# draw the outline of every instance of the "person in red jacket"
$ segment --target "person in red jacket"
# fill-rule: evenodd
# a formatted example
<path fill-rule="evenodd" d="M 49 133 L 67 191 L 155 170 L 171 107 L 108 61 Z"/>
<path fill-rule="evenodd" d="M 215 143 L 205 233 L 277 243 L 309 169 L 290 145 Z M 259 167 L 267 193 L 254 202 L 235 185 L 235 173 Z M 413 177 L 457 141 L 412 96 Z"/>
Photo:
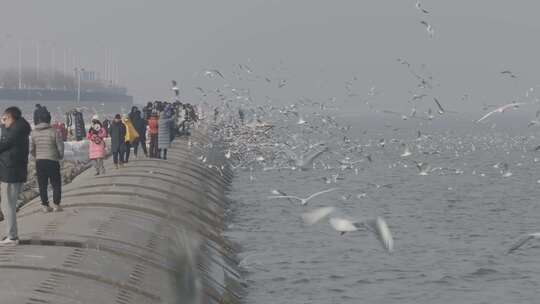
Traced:
<path fill-rule="evenodd" d="M 152 113 L 149 120 L 148 121 L 148 133 L 150 137 L 150 156 L 151 158 L 155 158 L 159 157 L 158 152 L 158 124 L 159 122 L 157 113 Z"/>

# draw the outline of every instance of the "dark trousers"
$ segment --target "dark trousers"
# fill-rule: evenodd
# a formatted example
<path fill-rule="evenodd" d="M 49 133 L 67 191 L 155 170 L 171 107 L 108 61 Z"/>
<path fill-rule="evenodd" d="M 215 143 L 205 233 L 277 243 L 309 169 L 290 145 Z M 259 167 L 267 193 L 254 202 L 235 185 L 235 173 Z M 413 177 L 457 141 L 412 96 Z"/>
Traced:
<path fill-rule="evenodd" d="M 157 144 L 158 139 L 158 135 L 156 134 L 150 134 L 150 156 L 151 158 L 155 158 L 159 157 L 158 152 L 158 142 Z"/>
<path fill-rule="evenodd" d="M 167 159 L 167 149 L 158 149 L 158 158 Z"/>
<path fill-rule="evenodd" d="M 145 156 L 148 156 L 148 153 L 146 145 L 146 138 L 142 137 L 144 138 L 138 138 L 134 143 L 134 147 L 133 145 L 134 151 L 134 155 L 137 156 L 138 154 L 138 149 L 139 145 L 141 146 Z"/>
<path fill-rule="evenodd" d="M 124 163 L 128 163 L 130 154 L 131 146 L 132 145 L 128 142 L 126 142 L 124 146 L 123 153 L 123 159 Z"/>
<path fill-rule="evenodd" d="M 62 180 L 60 172 L 60 165 L 58 161 L 48 160 L 36 160 L 36 172 L 37 176 L 40 195 L 42 205 L 49 206 L 48 193 L 48 185 L 49 180 L 53 188 L 53 203 L 59 205 L 61 201 L 61 192 Z"/>
<path fill-rule="evenodd" d="M 113 162 L 114 164 L 118 164 L 120 160 L 120 164 L 123 164 L 124 162 L 124 155 L 125 153 L 122 146 L 121 146 L 114 150 L 112 152 L 113 158 Z"/>

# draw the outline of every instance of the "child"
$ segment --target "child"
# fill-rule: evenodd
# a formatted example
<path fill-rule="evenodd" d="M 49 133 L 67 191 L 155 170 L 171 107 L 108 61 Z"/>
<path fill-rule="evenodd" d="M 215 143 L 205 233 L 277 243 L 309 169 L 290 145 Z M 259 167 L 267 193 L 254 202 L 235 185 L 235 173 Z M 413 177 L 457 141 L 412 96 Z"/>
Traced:
<path fill-rule="evenodd" d="M 106 135 L 106 132 L 99 120 L 95 119 L 92 121 L 92 125 L 87 135 L 87 139 L 90 141 L 89 152 L 89 159 L 93 161 L 96 169 L 96 175 L 104 174 L 105 170 L 103 162 L 105 155 L 105 144 L 104 139 Z"/>

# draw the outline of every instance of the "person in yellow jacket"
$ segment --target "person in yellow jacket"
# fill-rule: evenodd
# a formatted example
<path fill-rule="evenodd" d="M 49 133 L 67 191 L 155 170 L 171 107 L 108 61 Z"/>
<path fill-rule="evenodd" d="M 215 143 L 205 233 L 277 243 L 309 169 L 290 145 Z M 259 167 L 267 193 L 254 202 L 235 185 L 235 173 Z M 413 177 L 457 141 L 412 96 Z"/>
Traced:
<path fill-rule="evenodd" d="M 130 154 L 131 146 L 139 137 L 138 133 L 134 127 L 130 118 L 126 116 L 122 119 L 122 121 L 126 128 L 125 142 L 124 157 L 124 163 L 128 163 Z"/>

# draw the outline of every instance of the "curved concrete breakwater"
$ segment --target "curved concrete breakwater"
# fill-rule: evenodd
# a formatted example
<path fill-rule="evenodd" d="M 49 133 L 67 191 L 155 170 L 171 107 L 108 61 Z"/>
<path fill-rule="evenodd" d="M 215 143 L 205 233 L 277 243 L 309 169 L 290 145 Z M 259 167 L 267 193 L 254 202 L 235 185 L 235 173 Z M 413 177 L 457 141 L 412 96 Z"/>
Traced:
<path fill-rule="evenodd" d="M 63 212 L 42 214 L 38 200 L 33 200 L 19 211 L 19 224 L 20 246 L 0 247 L 0 303 L 191 303 L 236 303 L 240 301 L 239 274 L 235 267 L 233 245 L 221 236 L 224 226 L 224 212 L 227 202 L 225 195 L 232 175 L 227 169 L 221 148 L 217 145 L 209 143 L 206 137 L 195 132 L 189 139 L 181 138 L 175 140 L 166 160 L 141 158 L 132 160 L 125 168 L 114 170 L 110 161 L 107 165 L 107 174 L 95 177 L 93 170 L 86 171 L 64 188 Z M 205 162 L 200 160 L 202 154 L 206 157 Z"/>

